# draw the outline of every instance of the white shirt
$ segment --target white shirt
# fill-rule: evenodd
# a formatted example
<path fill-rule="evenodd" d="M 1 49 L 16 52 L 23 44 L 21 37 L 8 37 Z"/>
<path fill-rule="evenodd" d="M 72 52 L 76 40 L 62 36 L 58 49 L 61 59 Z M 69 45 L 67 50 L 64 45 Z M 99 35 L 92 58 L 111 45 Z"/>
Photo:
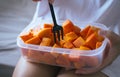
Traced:
<path fill-rule="evenodd" d="M 116 33 L 120 35 L 120 0 L 55 0 L 54 5 L 53 3 L 54 7 L 56 18 L 58 22 L 62 20 L 63 21 L 67 19 L 70 19 L 73 23 L 76 22 L 96 22 L 101 23 L 105 25 L 110 29 L 114 31 Z M 36 13 L 34 17 L 35 18 L 41 18 L 41 19 L 46 21 L 47 20 L 51 20 L 52 22 L 51 15 L 49 9 L 47 0 L 44 0 L 39 3 L 38 4 Z M 109 76 L 112 77 L 119 77 L 120 73 L 120 64 L 119 66 L 120 61 L 120 57 L 118 57 L 111 65 L 102 70 L 102 72 L 103 72 Z"/>

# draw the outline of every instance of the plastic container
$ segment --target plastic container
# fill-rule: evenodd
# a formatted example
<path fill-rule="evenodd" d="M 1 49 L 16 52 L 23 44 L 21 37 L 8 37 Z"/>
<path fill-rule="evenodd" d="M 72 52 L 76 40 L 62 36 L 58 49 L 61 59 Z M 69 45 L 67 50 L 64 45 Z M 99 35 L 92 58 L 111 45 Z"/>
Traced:
<path fill-rule="evenodd" d="M 40 24 L 42 26 L 38 26 L 40 27 L 42 28 L 44 23 L 52 23 L 49 21 L 40 21 L 40 19 L 36 19 L 35 22 L 30 23 L 20 34 L 17 39 L 17 44 L 21 49 L 22 54 L 24 58 L 28 61 L 39 63 L 43 63 L 53 65 L 64 67 L 74 68 L 79 69 L 84 69 L 88 70 L 89 69 L 93 69 L 99 67 L 102 62 L 104 58 L 103 59 L 105 51 L 108 41 L 108 40 L 106 37 L 102 44 L 101 47 L 98 48 L 94 50 L 77 50 L 61 48 L 55 48 L 44 46 L 40 46 L 36 45 L 26 44 L 21 40 L 19 36 L 24 33 L 28 32 L 31 29 L 35 27 L 36 27 Z M 75 23 L 73 24 L 80 25 L 80 26 L 81 29 L 85 27 L 88 24 L 93 25 L 102 29 L 108 30 L 107 29 L 107 27 L 105 25 L 97 23 L 93 23 L 79 22 L 80 23 Z M 71 55 L 74 58 L 70 59 Z M 60 21 L 59 24 L 61 23 Z"/>

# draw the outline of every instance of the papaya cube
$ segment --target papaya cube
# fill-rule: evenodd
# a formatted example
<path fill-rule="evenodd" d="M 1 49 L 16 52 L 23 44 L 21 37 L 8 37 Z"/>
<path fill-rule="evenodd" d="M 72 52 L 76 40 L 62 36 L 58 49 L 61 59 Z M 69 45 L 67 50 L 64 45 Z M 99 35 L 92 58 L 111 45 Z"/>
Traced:
<path fill-rule="evenodd" d="M 45 23 L 44 26 L 44 28 L 51 28 L 52 30 L 53 24 L 49 24 Z"/>
<path fill-rule="evenodd" d="M 74 48 L 74 45 L 70 42 L 65 42 L 65 45 L 64 43 L 63 48 L 68 48 L 69 49 Z"/>
<path fill-rule="evenodd" d="M 87 36 L 88 30 L 89 30 L 91 26 L 89 25 L 87 26 L 83 29 L 82 29 L 80 33 L 83 38 L 86 39 L 86 34 Z"/>
<path fill-rule="evenodd" d="M 61 47 L 63 47 L 65 43 L 65 40 L 60 40 L 59 44 L 60 44 Z"/>
<path fill-rule="evenodd" d="M 61 48 L 61 46 L 55 43 L 53 46 L 53 48 Z"/>
<path fill-rule="evenodd" d="M 97 37 L 97 33 L 95 32 L 93 33 L 87 38 L 85 42 L 85 46 L 87 46 L 93 49 L 97 48 L 96 47 L 96 42 L 98 41 Z"/>
<path fill-rule="evenodd" d="M 74 41 L 77 37 L 78 38 L 77 34 L 74 33 L 74 32 L 70 32 L 66 34 L 64 40 L 70 42 Z"/>
<path fill-rule="evenodd" d="M 91 27 L 90 27 L 86 36 L 85 39 L 91 35 L 91 34 L 95 32 L 95 30 Z"/>
<path fill-rule="evenodd" d="M 74 24 L 69 20 L 65 20 L 67 21 L 63 22 L 62 27 L 63 25 L 63 28 L 64 34 L 68 33 L 74 30 Z"/>
<path fill-rule="evenodd" d="M 51 39 L 46 37 L 45 37 L 43 38 L 42 39 L 42 40 L 40 44 L 40 46 L 50 46 L 51 42 Z"/>
<path fill-rule="evenodd" d="M 33 44 L 37 45 L 40 44 L 41 40 L 38 36 L 35 36 L 25 42 L 27 44 Z"/>
<path fill-rule="evenodd" d="M 44 28 L 42 29 L 38 32 L 38 36 L 41 38 L 46 37 L 50 37 L 52 34 L 52 29 L 50 28 Z"/>
<path fill-rule="evenodd" d="M 81 29 L 82 28 L 77 27 L 79 26 L 74 26 L 74 31 L 79 37 Z"/>
<path fill-rule="evenodd" d="M 91 50 L 91 49 L 85 46 L 80 46 L 80 50 Z"/>
<path fill-rule="evenodd" d="M 73 43 L 73 45 L 77 48 L 78 48 L 85 43 L 85 41 L 81 36 L 77 38 Z"/>
<path fill-rule="evenodd" d="M 96 48 L 99 48 L 102 44 L 102 42 L 97 42 L 96 44 Z"/>
<path fill-rule="evenodd" d="M 20 36 L 20 37 L 24 42 L 28 40 L 33 37 L 33 35 L 30 31 L 29 33 L 26 33 Z"/>

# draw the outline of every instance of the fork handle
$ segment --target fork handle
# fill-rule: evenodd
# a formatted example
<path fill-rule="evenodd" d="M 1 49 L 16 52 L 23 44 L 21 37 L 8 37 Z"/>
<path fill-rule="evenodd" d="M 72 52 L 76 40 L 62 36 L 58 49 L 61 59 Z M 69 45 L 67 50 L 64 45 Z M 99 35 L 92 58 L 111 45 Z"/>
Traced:
<path fill-rule="evenodd" d="M 55 27 L 57 24 L 54 11 L 53 6 L 49 1 L 49 5 L 52 17 L 54 25 Z"/>

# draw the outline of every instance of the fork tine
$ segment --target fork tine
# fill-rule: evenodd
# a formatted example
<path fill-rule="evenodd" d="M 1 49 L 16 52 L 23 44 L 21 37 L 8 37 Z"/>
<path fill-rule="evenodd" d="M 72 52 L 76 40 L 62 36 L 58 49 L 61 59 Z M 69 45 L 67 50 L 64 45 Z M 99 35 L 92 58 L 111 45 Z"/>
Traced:
<path fill-rule="evenodd" d="M 63 32 L 63 28 L 61 28 L 61 32 L 62 38 L 63 40 L 64 33 Z"/>
<path fill-rule="evenodd" d="M 56 42 L 56 35 L 55 31 L 53 31 L 54 39 L 55 44 Z"/>
<path fill-rule="evenodd" d="M 58 29 L 57 31 L 58 41 L 60 41 L 60 33 Z"/>

